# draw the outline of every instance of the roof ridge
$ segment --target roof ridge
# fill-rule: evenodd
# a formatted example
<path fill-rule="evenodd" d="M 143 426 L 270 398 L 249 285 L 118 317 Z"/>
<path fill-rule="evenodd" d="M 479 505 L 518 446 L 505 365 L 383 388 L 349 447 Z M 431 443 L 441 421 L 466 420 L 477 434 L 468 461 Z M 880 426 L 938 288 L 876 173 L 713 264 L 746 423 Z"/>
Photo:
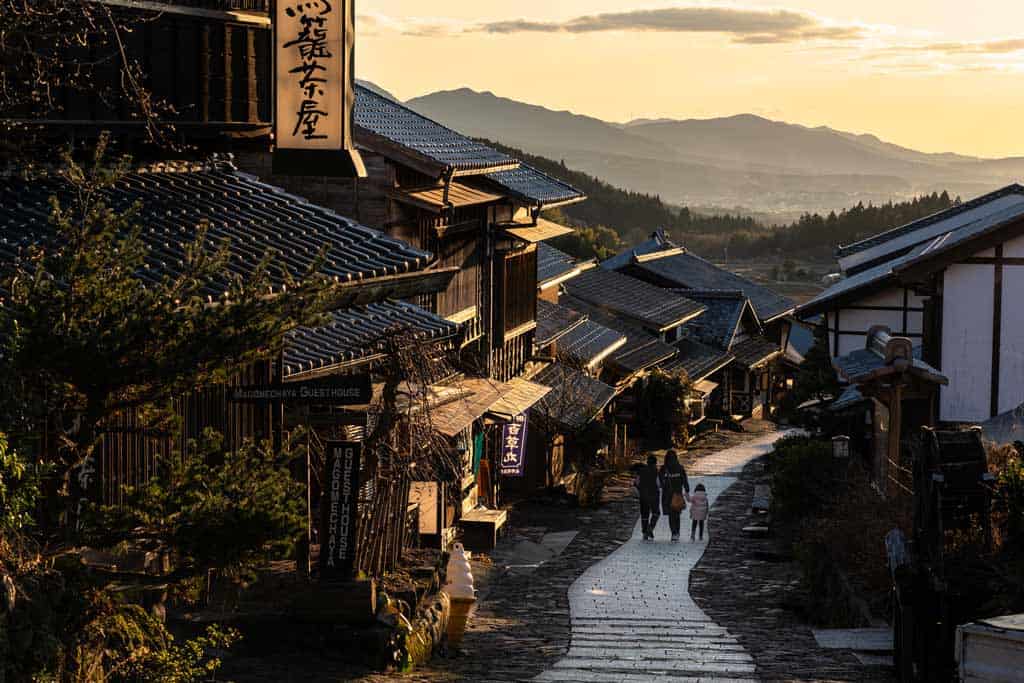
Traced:
<path fill-rule="evenodd" d="M 357 83 L 355 87 L 356 94 L 362 94 L 386 106 L 394 107 L 405 111 L 415 117 L 438 127 L 469 142 L 481 145 L 490 151 L 499 154 L 516 163 L 517 167 L 522 164 L 521 160 L 494 148 L 479 141 L 415 110 L 403 103 L 386 98 L 366 87 Z M 515 170 L 513 168 L 505 170 Z"/>
<path fill-rule="evenodd" d="M 889 229 L 849 244 L 840 246 L 835 250 L 835 255 L 840 258 L 863 251 L 875 245 L 875 241 L 886 235 L 898 236 L 949 218 L 997 199 L 1013 194 L 1024 194 L 1024 185 L 1015 182 L 1004 187 L 986 194 L 910 222 Z"/>

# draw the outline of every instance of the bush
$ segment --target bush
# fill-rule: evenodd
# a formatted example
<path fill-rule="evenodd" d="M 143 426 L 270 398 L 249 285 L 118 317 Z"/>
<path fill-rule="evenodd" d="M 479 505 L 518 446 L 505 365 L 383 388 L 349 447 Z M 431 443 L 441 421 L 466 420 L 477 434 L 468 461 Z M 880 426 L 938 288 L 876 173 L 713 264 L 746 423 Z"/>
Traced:
<path fill-rule="evenodd" d="M 831 442 L 804 436 L 790 436 L 779 440 L 771 457 L 772 514 L 782 521 L 797 520 L 816 514 L 829 500 L 833 490 L 833 471 Z"/>

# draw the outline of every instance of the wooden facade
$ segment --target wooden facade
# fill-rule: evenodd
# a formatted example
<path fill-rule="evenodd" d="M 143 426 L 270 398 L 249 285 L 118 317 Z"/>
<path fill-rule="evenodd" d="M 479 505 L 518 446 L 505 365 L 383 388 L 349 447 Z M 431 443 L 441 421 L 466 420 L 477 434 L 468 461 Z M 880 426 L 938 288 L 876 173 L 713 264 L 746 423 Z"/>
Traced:
<path fill-rule="evenodd" d="M 162 116 L 176 125 L 183 139 L 261 139 L 264 147 L 269 140 L 272 117 L 272 34 L 268 0 L 203 0 L 199 2 L 134 2 L 106 0 L 112 11 L 129 21 L 132 29 L 121 34 L 126 53 L 142 67 L 142 85 L 152 94 L 154 101 L 170 107 Z M 57 110 L 47 114 L 44 122 L 55 129 L 70 128 L 83 135 L 111 129 L 124 143 L 145 134 L 144 122 L 131 115 L 124 103 L 113 106 L 103 94 L 122 90 L 117 47 L 111 44 L 102 50 L 92 45 L 82 50 L 81 60 L 101 65 L 91 70 L 94 87 L 87 91 L 65 89 L 56 93 Z"/>

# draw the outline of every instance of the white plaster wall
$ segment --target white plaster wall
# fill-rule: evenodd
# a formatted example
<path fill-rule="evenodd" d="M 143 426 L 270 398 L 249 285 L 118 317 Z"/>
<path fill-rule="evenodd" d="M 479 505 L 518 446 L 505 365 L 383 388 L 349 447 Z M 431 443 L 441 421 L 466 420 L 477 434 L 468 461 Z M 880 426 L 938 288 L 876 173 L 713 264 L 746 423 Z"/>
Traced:
<path fill-rule="evenodd" d="M 866 334 L 855 335 L 849 334 L 842 334 L 839 340 L 839 355 L 842 356 L 856 350 L 864 349 L 866 342 Z"/>
<path fill-rule="evenodd" d="M 1024 257 L 1024 237 L 1018 237 L 1009 241 L 1004 244 L 1004 256 L 1018 258 Z M 1016 266 L 1012 268 L 1020 268 Z"/>
<path fill-rule="evenodd" d="M 942 371 L 949 379 L 949 385 L 940 389 L 940 419 L 952 421 L 983 421 L 990 418 L 992 337 L 994 267 L 990 265 L 958 265 L 951 266 L 945 271 L 943 289 L 943 308 Z"/>
<path fill-rule="evenodd" d="M 903 300 L 903 289 L 888 289 L 873 293 L 857 300 L 855 305 L 870 306 L 902 306 Z"/>
<path fill-rule="evenodd" d="M 842 309 L 839 316 L 840 328 L 845 331 L 866 333 L 873 325 L 884 325 L 890 328 L 894 333 L 902 331 L 903 324 L 901 311 L 890 311 L 847 309 Z M 912 331 L 920 332 L 920 328 Z M 908 316 L 908 326 L 910 321 Z"/>
<path fill-rule="evenodd" d="M 1000 413 L 1013 409 L 1024 403 L 1024 266 L 1013 266 L 1005 265 L 1003 269 L 1002 314 L 1001 318 L 999 408 Z M 1004 244 L 1004 256 L 1016 258 L 1024 257 L 1024 237 L 1019 237 Z"/>

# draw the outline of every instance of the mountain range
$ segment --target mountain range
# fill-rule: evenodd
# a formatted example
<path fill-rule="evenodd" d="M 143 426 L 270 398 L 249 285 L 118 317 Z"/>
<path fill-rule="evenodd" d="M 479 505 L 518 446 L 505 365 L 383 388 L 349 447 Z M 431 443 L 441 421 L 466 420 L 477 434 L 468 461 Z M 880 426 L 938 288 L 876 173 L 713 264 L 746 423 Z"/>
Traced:
<path fill-rule="evenodd" d="M 566 111 L 559 111 L 464 88 L 437 92 L 409 100 L 404 104 L 465 134 L 488 139 L 554 159 L 623 188 L 660 196 L 666 202 L 707 210 L 745 210 L 787 218 L 804 211 L 827 211 L 857 204 L 905 199 L 926 192 L 947 190 L 952 194 L 971 197 L 1024 178 L 1024 157 L 986 159 L 950 153 L 926 153 L 889 143 L 871 135 L 849 133 L 825 127 L 805 127 L 748 114 L 710 119 L 639 119 L 622 125 Z"/>

